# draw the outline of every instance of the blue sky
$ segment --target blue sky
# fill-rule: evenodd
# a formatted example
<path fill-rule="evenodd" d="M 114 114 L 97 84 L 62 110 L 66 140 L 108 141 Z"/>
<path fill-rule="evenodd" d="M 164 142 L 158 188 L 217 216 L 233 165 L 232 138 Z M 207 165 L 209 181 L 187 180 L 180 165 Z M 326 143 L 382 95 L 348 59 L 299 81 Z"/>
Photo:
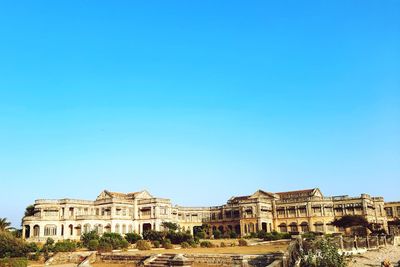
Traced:
<path fill-rule="evenodd" d="M 177 205 L 221 205 L 232 195 L 248 194 L 260 189 L 273 192 L 318 187 L 327 195 L 371 193 L 393 201 L 400 199 L 400 1 L 233 1 L 0 1 L 0 176 L 2 187 L 0 198 L 0 217 L 8 217 L 15 225 L 19 225 L 24 208 L 38 198 L 73 198 L 94 199 L 102 189 L 126 192 L 146 189 L 157 196 L 171 198 Z"/>

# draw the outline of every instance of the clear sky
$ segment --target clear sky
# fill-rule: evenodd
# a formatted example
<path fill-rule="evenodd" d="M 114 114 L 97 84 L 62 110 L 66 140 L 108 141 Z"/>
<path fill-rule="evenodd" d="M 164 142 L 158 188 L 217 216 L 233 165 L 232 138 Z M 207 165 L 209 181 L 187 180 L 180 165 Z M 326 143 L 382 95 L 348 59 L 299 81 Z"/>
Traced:
<path fill-rule="evenodd" d="M 0 1 L 0 217 L 7 217 L 18 227 L 25 207 L 38 198 L 71 198 L 94 199 L 104 189 L 126 192 L 146 189 L 156 196 L 171 198 L 176 205 L 222 205 L 230 196 L 248 194 L 260 189 L 274 192 L 319 187 L 325 195 L 358 195 L 364 192 L 394 200 L 400 199 L 400 1 L 205 1 Z"/>

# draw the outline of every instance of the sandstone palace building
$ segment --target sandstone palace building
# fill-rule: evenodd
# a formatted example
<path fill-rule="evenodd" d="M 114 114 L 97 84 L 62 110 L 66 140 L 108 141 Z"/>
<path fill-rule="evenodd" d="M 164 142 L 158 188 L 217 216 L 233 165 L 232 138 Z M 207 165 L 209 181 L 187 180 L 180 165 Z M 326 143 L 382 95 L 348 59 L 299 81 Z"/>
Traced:
<path fill-rule="evenodd" d="M 329 233 L 337 232 L 344 229 L 337 229 L 331 224 L 333 220 L 347 214 L 364 216 L 369 222 L 378 224 L 387 230 L 387 220 L 383 198 L 362 194 L 357 197 L 342 196 L 330 197 L 325 197 L 318 188 L 288 192 L 272 193 L 259 190 L 252 195 L 231 197 L 225 205 L 208 207 L 184 207 L 172 205 L 169 199 L 155 197 L 146 191 L 123 194 L 104 190 L 94 201 L 67 199 L 52 200 L 42 199 L 36 200 L 34 204 L 34 214 L 30 216 L 25 216 L 22 221 L 24 238 L 30 241 L 45 241 L 49 236 L 55 240 L 64 239 L 79 239 L 82 233 L 94 230 L 101 234 L 105 232 L 114 232 L 124 234 L 130 232 L 142 233 L 147 230 L 162 230 L 162 222 L 175 222 L 185 231 L 193 232 L 193 228 L 205 223 L 210 225 L 210 229 L 218 229 L 222 232 L 233 231 L 242 236 L 261 230 L 267 231 L 290 232 L 302 233 L 311 231 Z"/>

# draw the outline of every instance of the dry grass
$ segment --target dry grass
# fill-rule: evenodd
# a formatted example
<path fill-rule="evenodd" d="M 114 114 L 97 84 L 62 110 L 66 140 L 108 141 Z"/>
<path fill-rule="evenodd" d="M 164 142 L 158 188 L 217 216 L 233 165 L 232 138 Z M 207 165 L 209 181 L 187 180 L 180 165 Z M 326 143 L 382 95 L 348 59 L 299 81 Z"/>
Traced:
<path fill-rule="evenodd" d="M 132 251 L 124 252 L 122 253 L 133 254 L 148 255 L 157 253 L 168 253 L 191 254 L 255 254 L 257 255 L 281 251 L 286 251 L 289 242 L 281 241 L 283 242 L 278 242 L 267 244 L 261 244 L 250 246 L 219 247 L 211 248 L 205 248 L 197 247 L 199 248 L 177 249 L 167 249 L 169 250 L 162 249 L 143 251 Z M 217 242 L 214 243 L 218 245 L 221 241 Z"/>

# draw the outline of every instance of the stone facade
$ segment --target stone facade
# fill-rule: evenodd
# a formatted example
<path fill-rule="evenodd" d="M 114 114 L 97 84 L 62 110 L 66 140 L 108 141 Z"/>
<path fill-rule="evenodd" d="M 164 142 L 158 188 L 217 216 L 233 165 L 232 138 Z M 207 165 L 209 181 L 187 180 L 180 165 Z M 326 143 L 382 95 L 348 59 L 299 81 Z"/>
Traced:
<path fill-rule="evenodd" d="M 396 202 L 386 202 L 385 205 L 385 210 L 388 221 L 388 225 L 389 231 L 390 234 L 399 235 L 400 233 L 400 224 L 399 226 L 400 220 L 400 201 Z"/>
<path fill-rule="evenodd" d="M 315 231 L 327 233 L 337 232 L 342 229 L 337 229 L 330 224 L 333 220 L 347 214 L 364 216 L 369 222 L 380 224 L 387 230 L 387 219 L 385 214 L 383 197 L 372 197 L 366 194 L 356 197 L 341 196 L 337 197 L 324 197 L 319 189 L 314 189 L 275 193 L 267 192 L 260 190 L 251 195 L 230 198 L 225 205 L 209 207 L 188 207 L 174 206 L 169 199 L 155 197 L 145 191 L 124 194 L 105 190 L 93 201 L 67 199 L 53 200 L 39 199 L 34 202 L 34 216 L 25 216 L 22 221 L 24 238 L 30 241 L 42 242 L 50 237 L 56 240 L 69 239 L 78 240 L 82 233 L 95 230 L 100 234 L 107 232 L 115 232 L 123 234 L 130 232 L 142 233 L 147 230 L 162 230 L 162 222 L 175 222 L 185 231 L 193 232 L 193 228 L 206 223 L 210 225 L 210 230 L 218 229 L 222 232 L 233 231 L 242 236 L 261 230 L 284 232 L 302 232 Z"/>

